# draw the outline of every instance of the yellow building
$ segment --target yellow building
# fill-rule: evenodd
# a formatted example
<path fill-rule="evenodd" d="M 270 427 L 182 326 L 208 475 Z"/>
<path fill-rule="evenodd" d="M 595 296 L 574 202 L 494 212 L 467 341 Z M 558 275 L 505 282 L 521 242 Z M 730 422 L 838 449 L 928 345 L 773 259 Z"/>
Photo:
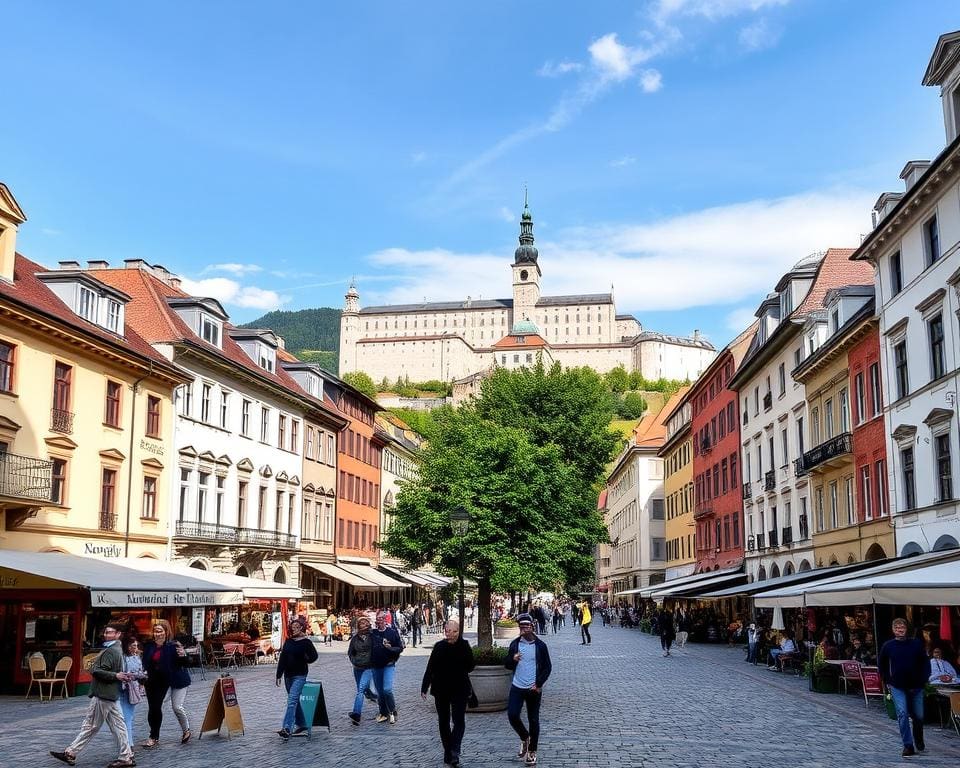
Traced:
<path fill-rule="evenodd" d="M 30 551 L 57 551 L 108 558 L 145 556 L 166 559 L 170 474 L 173 463 L 172 390 L 185 381 L 180 371 L 124 326 L 124 307 L 129 297 L 84 274 L 71 262 L 51 271 L 15 253 L 16 231 L 26 218 L 7 187 L 0 183 L 0 442 L 3 470 L 0 474 L 0 548 Z"/>
<path fill-rule="evenodd" d="M 666 517 L 665 526 L 666 550 L 666 580 L 693 574 L 696 565 L 695 532 L 693 498 L 693 478 L 691 420 L 692 411 L 690 403 L 683 399 L 690 387 L 685 387 L 670 399 L 674 406 L 666 416 L 667 439 L 657 455 L 663 459 L 664 489 Z"/>

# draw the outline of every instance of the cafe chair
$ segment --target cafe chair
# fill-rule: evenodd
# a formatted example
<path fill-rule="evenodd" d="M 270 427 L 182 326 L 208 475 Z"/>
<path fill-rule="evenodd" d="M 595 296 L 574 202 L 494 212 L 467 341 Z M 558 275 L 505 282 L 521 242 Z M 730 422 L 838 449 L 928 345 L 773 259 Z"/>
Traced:
<path fill-rule="evenodd" d="M 73 664 L 73 659 L 67 655 L 58 660 L 54 670 L 53 677 L 45 677 L 37 680 L 40 686 L 40 696 L 43 701 L 43 684 L 49 684 L 48 700 L 52 700 L 53 691 L 56 686 L 60 685 L 62 689 L 62 696 L 64 699 L 68 698 L 67 686 L 66 685 L 68 676 Z"/>
<path fill-rule="evenodd" d="M 33 684 L 37 682 L 40 700 L 43 701 L 43 691 L 41 683 L 46 676 L 47 672 L 46 661 L 42 654 L 37 653 L 30 656 L 28 660 L 30 675 L 30 680 L 25 698 L 29 698 Z"/>
<path fill-rule="evenodd" d="M 880 673 L 878 667 L 872 667 L 860 666 L 860 673 L 861 682 L 865 704 L 865 707 L 869 708 L 869 697 L 879 697 L 882 702 L 885 696 L 885 692 Z"/>
<path fill-rule="evenodd" d="M 949 696 L 951 716 L 951 721 L 959 737 L 960 735 L 960 692 L 951 692 Z"/>
<path fill-rule="evenodd" d="M 238 669 L 236 648 L 236 644 L 218 643 L 211 643 L 212 659 L 219 670 L 232 667 Z"/>
<path fill-rule="evenodd" d="M 840 681 L 842 684 L 844 694 L 848 694 L 848 687 L 852 684 L 856 686 L 861 686 L 862 684 L 860 669 L 861 666 L 859 662 L 851 660 L 841 662 L 841 672 Z"/>

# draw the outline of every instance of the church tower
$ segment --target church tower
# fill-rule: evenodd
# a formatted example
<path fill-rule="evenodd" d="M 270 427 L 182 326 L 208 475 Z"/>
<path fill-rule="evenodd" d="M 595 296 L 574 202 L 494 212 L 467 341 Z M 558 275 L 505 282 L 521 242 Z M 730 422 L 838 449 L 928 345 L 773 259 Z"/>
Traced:
<path fill-rule="evenodd" d="M 360 330 L 359 311 L 359 294 L 352 279 L 345 296 L 345 305 L 341 314 L 339 374 L 355 371 L 357 366 L 356 355 L 356 343 L 359 339 Z"/>
<path fill-rule="evenodd" d="M 534 321 L 534 309 L 540 298 L 540 278 L 542 274 L 538 264 L 538 251 L 534 244 L 533 221 L 525 192 L 524 208 L 521 216 L 519 242 L 512 267 L 513 283 L 513 314 L 511 325 L 524 320 Z"/>

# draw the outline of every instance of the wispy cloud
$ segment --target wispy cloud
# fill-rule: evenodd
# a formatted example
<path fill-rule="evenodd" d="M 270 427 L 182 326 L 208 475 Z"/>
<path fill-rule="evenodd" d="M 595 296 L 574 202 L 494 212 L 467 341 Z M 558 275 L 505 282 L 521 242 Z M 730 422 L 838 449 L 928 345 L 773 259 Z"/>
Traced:
<path fill-rule="evenodd" d="M 647 311 L 684 309 L 701 306 L 729 306 L 768 290 L 793 263 L 810 253 L 834 246 L 856 246 L 869 223 L 867 217 L 873 194 L 857 189 L 830 189 L 774 199 L 761 199 L 688 213 L 641 224 L 623 224 L 563 230 L 551 240 L 538 240 L 545 294 L 569 294 L 600 291 L 615 283 L 619 307 L 625 310 Z M 403 276 L 386 290 L 371 292 L 376 303 L 400 303 L 461 298 L 467 295 L 494 297 L 509 295 L 506 266 L 510 257 L 506 243 L 502 253 L 458 253 L 443 249 L 415 251 L 403 248 L 385 249 L 368 257 L 371 264 Z"/>
<path fill-rule="evenodd" d="M 640 88 L 646 93 L 654 93 L 662 89 L 662 75 L 657 69 L 646 69 L 641 72 L 639 78 Z"/>
<path fill-rule="evenodd" d="M 748 12 L 755 12 L 769 8 L 788 5 L 792 0 L 659 0 L 653 7 L 651 15 L 654 20 L 662 24 L 679 17 L 700 17 L 713 21 L 738 15 Z"/>
<path fill-rule="evenodd" d="M 516 220 L 517 216 L 509 207 L 505 206 L 501 206 L 498 212 L 499 218 L 506 222 L 512 222 Z"/>
<path fill-rule="evenodd" d="M 632 156 L 624 156 L 613 160 L 609 163 L 610 167 L 616 168 L 628 166 L 633 164 L 636 162 L 636 158 Z"/>
<path fill-rule="evenodd" d="M 226 305 L 265 310 L 274 310 L 291 300 L 289 296 L 282 295 L 275 291 L 254 286 L 243 285 L 232 279 L 221 277 L 215 277 L 196 280 L 183 277 L 182 286 L 183 290 L 192 295 L 214 298 Z"/>
<path fill-rule="evenodd" d="M 562 61 L 555 63 L 552 61 L 546 61 L 537 72 L 540 77 L 553 78 L 574 72 L 580 72 L 583 68 L 583 63 L 572 61 Z"/>
<path fill-rule="evenodd" d="M 61 231 L 57 229 L 48 227 L 45 227 L 40 230 L 43 235 L 53 237 L 59 236 L 61 233 Z"/>
<path fill-rule="evenodd" d="M 410 156 L 410 160 L 414 165 L 419 164 L 426 160 L 428 156 L 425 151 L 415 151 Z"/>
<path fill-rule="evenodd" d="M 727 313 L 724 319 L 724 324 L 727 329 L 734 333 L 738 333 L 748 327 L 754 321 L 755 317 L 756 307 L 752 306 L 746 305 L 734 309 Z"/>
<path fill-rule="evenodd" d="M 260 266 L 255 264 L 229 263 L 220 263 L 206 266 L 203 270 L 203 274 L 207 274 L 213 272 L 224 272 L 238 276 L 260 272 L 264 269 Z"/>
<path fill-rule="evenodd" d="M 783 30 L 773 28 L 766 19 L 760 19 L 740 29 L 738 38 L 743 49 L 749 52 L 753 52 L 775 47 L 779 41 Z"/>

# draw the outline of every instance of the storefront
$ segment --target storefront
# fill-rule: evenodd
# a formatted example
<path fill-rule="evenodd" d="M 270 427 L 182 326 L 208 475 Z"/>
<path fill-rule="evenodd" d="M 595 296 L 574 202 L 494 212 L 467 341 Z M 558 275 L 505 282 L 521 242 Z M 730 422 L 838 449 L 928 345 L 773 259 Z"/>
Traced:
<path fill-rule="evenodd" d="M 70 657 L 73 664 L 67 680 L 72 690 L 82 666 L 83 656 L 95 648 L 103 628 L 110 621 L 131 621 L 139 634 L 149 635 L 150 622 L 162 616 L 177 625 L 181 617 L 191 615 L 194 608 L 242 603 L 245 599 L 242 590 L 193 576 L 128 567 L 117 562 L 60 553 L 41 553 L 0 550 L 0 682 L 0 691 L 9 692 L 24 688 L 30 679 L 29 657 L 40 653 L 51 673 L 60 657 Z M 155 562 L 154 568 L 166 565 Z"/>

